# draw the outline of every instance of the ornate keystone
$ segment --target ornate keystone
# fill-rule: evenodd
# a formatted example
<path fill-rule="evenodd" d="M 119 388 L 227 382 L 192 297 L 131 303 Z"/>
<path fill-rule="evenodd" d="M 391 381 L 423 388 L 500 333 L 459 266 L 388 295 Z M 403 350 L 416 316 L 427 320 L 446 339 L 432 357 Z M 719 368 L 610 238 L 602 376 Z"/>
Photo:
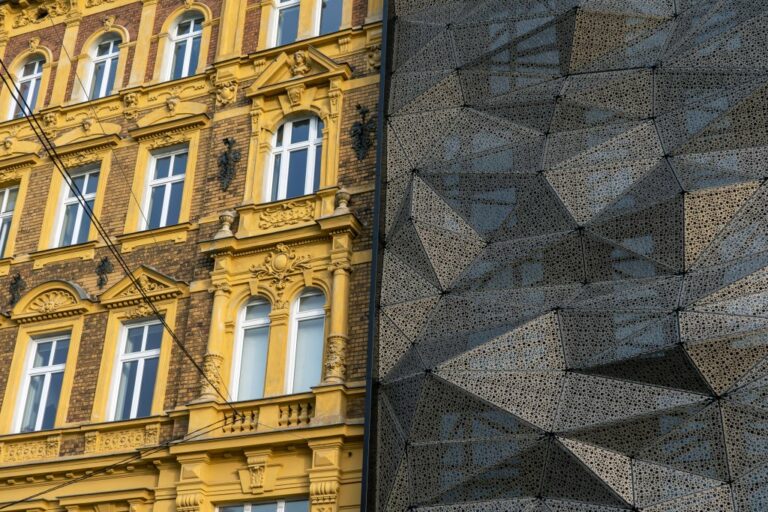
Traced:
<path fill-rule="evenodd" d="M 231 230 L 231 226 L 234 221 L 236 215 L 236 211 L 228 210 L 223 212 L 219 216 L 219 220 L 221 224 L 220 228 L 214 236 L 214 239 L 226 238 L 234 236 Z"/>
<path fill-rule="evenodd" d="M 298 257 L 292 249 L 281 243 L 276 245 L 276 250 L 271 252 L 265 259 L 262 266 L 252 266 L 251 269 L 257 279 L 269 279 L 278 292 L 278 297 L 281 297 L 286 285 L 291 279 L 291 274 L 310 269 L 309 262 L 310 256 L 306 256 Z"/>

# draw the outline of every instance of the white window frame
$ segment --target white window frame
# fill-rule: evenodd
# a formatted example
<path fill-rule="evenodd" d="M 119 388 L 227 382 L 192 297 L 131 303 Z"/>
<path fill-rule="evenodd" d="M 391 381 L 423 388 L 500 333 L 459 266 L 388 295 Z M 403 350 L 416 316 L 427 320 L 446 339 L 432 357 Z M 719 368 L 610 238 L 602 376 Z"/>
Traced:
<path fill-rule="evenodd" d="M 291 306 L 290 315 L 288 352 L 285 385 L 285 394 L 294 394 L 293 390 L 295 371 L 295 363 L 297 347 L 298 329 L 300 321 L 305 320 L 319 318 L 323 318 L 323 337 L 322 341 L 323 347 L 322 356 L 324 359 L 325 351 L 325 342 L 327 326 L 326 309 L 328 298 L 323 291 L 317 288 L 305 288 L 296 298 Z M 320 295 L 324 297 L 324 305 L 322 308 L 299 313 L 299 305 L 303 296 Z M 322 379 L 322 369 L 324 361 L 320 361 Z"/>
<path fill-rule="evenodd" d="M 167 148 L 161 151 L 150 155 L 150 164 L 146 180 L 142 210 L 147 215 L 142 215 L 141 224 L 141 230 L 158 229 L 168 226 L 167 221 L 172 184 L 180 181 L 185 182 L 187 175 L 190 153 L 188 145 L 184 145 L 171 149 Z M 161 186 L 165 187 L 163 198 L 163 203 L 160 224 L 160 226 L 153 228 L 149 227 L 151 195 L 152 195 L 152 189 Z M 170 156 L 171 160 L 169 164 L 169 174 L 167 178 L 154 179 L 157 162 L 159 159 Z M 183 175 L 177 176 L 172 175 L 172 171 L 176 156 L 183 153 L 187 153 L 187 166 Z M 179 216 L 184 205 L 180 204 Z M 182 190 L 182 202 L 183 203 L 184 190 Z M 184 183 L 184 189 L 187 183 Z"/>
<path fill-rule="evenodd" d="M 37 416 L 33 432 L 42 431 L 42 422 L 44 418 L 44 410 L 49 400 L 49 387 L 52 373 L 65 372 L 66 362 L 55 365 L 47 365 L 40 368 L 33 368 L 34 358 L 39 344 L 48 342 L 52 342 L 52 348 L 49 363 L 54 359 L 57 342 L 65 340 L 69 343 L 68 352 L 71 347 L 71 333 L 65 333 L 54 335 L 46 335 L 45 337 L 35 338 L 30 341 L 25 359 L 21 390 L 14 413 L 14 420 L 13 431 L 17 433 L 21 432 L 24 411 L 32 377 L 38 375 L 45 375 L 43 387 L 41 394 L 41 401 L 38 407 Z"/>
<path fill-rule="evenodd" d="M 19 187 L 17 186 L 12 186 L 0 189 L 0 226 L 4 220 L 8 219 L 8 227 L 4 234 L 0 229 L 0 259 L 4 258 L 4 253 L 7 247 L 8 241 L 10 234 L 11 225 L 13 221 L 13 216 L 16 205 L 19 199 L 18 193 Z M 13 210 L 6 211 L 8 200 L 12 190 L 16 190 L 16 198 Z"/>
<path fill-rule="evenodd" d="M 166 80 L 175 80 L 184 78 L 195 75 L 200 65 L 200 61 L 203 57 L 202 51 L 203 49 L 202 41 L 203 33 L 203 26 L 205 22 L 205 16 L 201 13 L 197 11 L 193 11 L 193 13 L 181 15 L 173 24 L 169 36 L 169 46 L 165 63 L 167 70 L 165 77 Z M 178 43 L 185 40 L 187 41 L 184 52 L 184 58 L 182 68 L 187 74 L 182 73 L 182 77 L 173 78 L 174 56 L 176 47 Z M 191 61 L 190 63 L 193 43 L 196 37 L 200 37 L 200 52 L 198 56 L 198 62 L 195 64 L 194 69 L 190 69 Z M 179 25 L 187 21 L 191 22 L 191 29 L 189 33 L 179 36 L 178 33 Z M 194 31 L 194 20 L 201 19 L 201 27 L 199 31 Z"/>
<path fill-rule="evenodd" d="M 242 355 L 245 331 L 252 328 L 267 327 L 268 343 L 269 341 L 269 329 L 272 323 L 268 315 L 266 319 L 258 319 L 247 321 L 245 318 L 247 307 L 259 303 L 270 304 L 270 314 L 271 312 L 271 304 L 265 299 L 259 296 L 250 298 L 241 309 L 238 315 L 238 326 L 234 349 L 233 365 L 231 381 L 232 399 L 237 401 L 239 395 L 240 373 L 242 362 Z"/>
<path fill-rule="evenodd" d="M 82 223 L 83 217 L 87 215 L 84 207 L 77 197 L 68 197 L 71 183 L 62 183 L 60 198 L 58 204 L 55 228 L 53 235 L 52 247 L 66 247 L 77 244 L 71 240 L 67 243 L 61 243 L 61 237 L 66 208 L 69 204 L 78 204 L 76 219 L 73 231 L 74 237 L 78 234 Z M 72 174 L 73 178 L 85 175 L 84 187 L 80 191 L 85 201 L 93 200 L 95 206 L 95 204 L 98 188 L 92 193 L 86 193 L 87 185 L 93 174 L 98 174 L 100 179 L 100 167 L 91 167 Z M 87 242 L 89 237 L 87 235 L 85 241 L 76 243 L 82 243 Z M 63 179 L 69 181 L 69 176 Z"/>
<path fill-rule="evenodd" d="M 278 500 L 265 502 L 245 503 L 237 503 L 229 505 L 219 506 L 215 506 L 215 512 L 221 512 L 221 508 L 241 506 L 243 507 L 243 512 L 252 512 L 252 505 L 260 505 L 275 504 L 276 507 L 275 512 L 285 512 L 285 507 L 287 503 L 295 501 L 303 501 L 307 502 L 308 510 L 311 510 L 309 501 L 308 499 L 300 500 L 286 500 Z"/>
<path fill-rule="evenodd" d="M 299 7 L 299 17 L 297 29 L 297 36 L 295 42 L 300 39 L 298 29 L 301 22 L 301 10 L 300 6 L 301 0 L 274 0 L 274 5 L 272 15 L 270 33 L 271 33 L 270 42 L 270 47 L 278 47 L 278 28 L 280 11 L 294 7 Z M 293 42 L 285 44 L 291 44 Z"/>
<path fill-rule="evenodd" d="M 120 47 L 122 40 L 120 36 L 113 33 L 94 44 L 91 50 L 91 63 L 89 75 L 90 79 L 86 89 L 88 100 L 92 100 L 102 98 L 110 95 L 114 86 L 109 90 L 107 90 L 108 79 L 113 67 L 117 68 L 120 55 Z M 96 66 L 101 62 L 105 63 L 102 83 L 99 91 L 92 94 L 92 87 L 94 86 Z M 99 46 L 106 43 L 111 43 L 113 52 L 102 56 L 98 56 L 98 50 Z M 115 75 L 115 84 L 119 80 Z"/>
<path fill-rule="evenodd" d="M 144 363 L 146 359 L 158 358 L 158 375 L 159 373 L 159 359 L 163 341 L 161 336 L 160 346 L 156 349 L 146 350 L 125 354 L 124 353 L 126 347 L 129 329 L 134 328 L 160 324 L 158 319 L 122 324 L 120 328 L 120 333 L 112 379 L 110 383 L 109 406 L 109 421 L 116 421 L 117 411 L 117 401 L 123 363 L 138 360 L 134 389 L 129 417 L 119 420 L 124 421 L 136 419 L 140 394 L 140 389 L 143 376 Z M 142 337 L 142 347 L 146 346 L 148 328 L 145 328 Z M 156 381 L 153 390 L 153 396 L 157 385 Z"/>
<path fill-rule="evenodd" d="M 26 115 L 30 115 L 35 111 L 37 101 L 41 92 L 40 90 L 42 78 L 44 72 L 45 58 L 39 55 L 35 56 L 26 60 L 22 65 L 19 71 L 16 83 L 16 88 L 20 91 L 23 83 L 29 82 L 30 86 L 23 98 L 31 110 Z M 26 107 L 19 105 L 21 116 L 15 117 L 18 96 L 15 88 L 11 95 L 11 99 L 9 119 L 13 119 L 24 118 Z M 31 75 L 23 75 L 24 67 L 33 62 L 40 64 Z M 35 93 L 37 89 L 37 99 Z M 32 101 L 35 97 L 34 104 Z"/>
<path fill-rule="evenodd" d="M 318 130 L 318 123 L 323 121 L 315 115 L 310 115 L 287 120 L 276 130 L 272 137 L 272 147 L 269 157 L 265 196 L 269 202 L 280 201 L 287 199 L 287 190 L 290 158 L 290 153 L 302 149 L 307 149 L 307 163 L 305 171 L 305 183 L 303 196 L 314 193 L 314 183 L 317 147 L 323 145 L 323 130 Z M 293 124 L 306 120 L 310 120 L 309 135 L 308 140 L 290 144 Z M 273 183 L 275 172 L 274 166 L 275 158 L 279 153 L 281 156 L 277 195 L 276 198 L 272 196 Z M 277 147 L 277 137 L 281 127 L 283 131 L 282 138 L 283 142 L 281 147 Z M 322 179 L 322 168 L 318 171 L 321 175 L 318 181 Z"/>

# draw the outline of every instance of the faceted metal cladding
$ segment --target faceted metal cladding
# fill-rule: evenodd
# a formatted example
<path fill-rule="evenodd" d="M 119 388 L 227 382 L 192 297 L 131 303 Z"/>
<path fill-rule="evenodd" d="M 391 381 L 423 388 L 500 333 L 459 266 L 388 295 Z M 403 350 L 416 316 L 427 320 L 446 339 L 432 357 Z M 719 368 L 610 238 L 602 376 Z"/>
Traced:
<path fill-rule="evenodd" d="M 378 319 L 373 503 L 378 511 L 696 511 L 768 511 L 768 55 L 768 3 L 758 0 L 392 0 L 393 55 L 390 68 L 385 161 L 384 247 Z"/>

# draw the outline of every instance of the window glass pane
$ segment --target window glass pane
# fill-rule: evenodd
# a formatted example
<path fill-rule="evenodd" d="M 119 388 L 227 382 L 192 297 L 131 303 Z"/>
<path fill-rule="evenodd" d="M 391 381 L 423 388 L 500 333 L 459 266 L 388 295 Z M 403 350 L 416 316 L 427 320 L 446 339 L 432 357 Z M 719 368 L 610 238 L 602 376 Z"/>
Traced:
<path fill-rule="evenodd" d="M 246 321 L 262 319 L 260 320 L 267 320 L 270 312 L 271 308 L 270 304 L 265 302 L 257 302 L 247 306 L 245 316 Z"/>
<path fill-rule="evenodd" d="M 277 503 L 270 503 L 266 504 L 251 504 L 251 512 L 276 512 L 277 508 Z"/>
<path fill-rule="evenodd" d="M 28 105 L 31 110 L 35 108 L 38 96 L 40 84 L 40 80 L 35 78 L 32 85 L 32 89 L 31 98 L 28 99 Z"/>
<path fill-rule="evenodd" d="M 338 31 L 341 24 L 342 8 L 343 3 L 342 0 L 322 0 L 322 5 L 320 27 L 319 35 L 322 35 Z"/>
<path fill-rule="evenodd" d="M 288 182 L 286 192 L 286 198 L 301 196 L 305 194 L 305 186 L 308 149 L 300 149 L 302 150 L 292 151 L 289 155 Z"/>
<path fill-rule="evenodd" d="M 64 217 L 62 223 L 62 230 L 59 239 L 59 246 L 66 246 L 71 244 L 73 238 L 77 212 L 80 204 L 74 203 L 65 206 Z"/>
<path fill-rule="evenodd" d="M 312 192 L 319 190 L 320 179 L 320 175 L 322 160 L 321 161 L 322 153 L 322 145 L 317 145 L 315 151 L 315 160 L 313 186 Z"/>
<path fill-rule="evenodd" d="M 203 18 L 195 18 L 193 21 L 193 30 L 194 32 L 198 32 L 202 30 L 202 28 Z"/>
<path fill-rule="evenodd" d="M 82 243 L 88 240 L 88 236 L 90 228 L 90 217 L 83 211 L 81 218 L 79 230 L 77 234 L 76 239 L 72 242 L 76 244 Z M 85 202 L 92 211 L 93 207 L 93 199 Z"/>
<path fill-rule="evenodd" d="M 183 72 L 184 56 L 186 48 L 187 40 L 183 40 L 176 43 L 174 49 L 174 54 L 173 59 L 171 79 L 176 79 L 181 78 L 184 76 Z"/>
<path fill-rule="evenodd" d="M 22 76 L 30 76 L 34 74 L 37 68 L 37 63 L 39 62 L 35 60 L 27 63 L 23 66 Z"/>
<path fill-rule="evenodd" d="M 299 312 L 304 312 L 313 310 L 322 309 L 325 304 L 325 299 L 324 294 L 320 293 L 314 293 L 305 295 L 300 298 L 299 307 Z"/>
<path fill-rule="evenodd" d="M 295 143 L 299 142 L 308 141 L 309 137 L 309 131 L 310 119 L 299 121 L 292 123 L 291 139 L 291 143 Z"/>
<path fill-rule="evenodd" d="M 318 138 L 322 138 L 322 133 L 324 128 L 324 124 L 322 120 L 318 118 L 317 120 L 316 137 Z"/>
<path fill-rule="evenodd" d="M 0 258 L 4 254 L 6 245 L 7 245 L 8 233 L 10 228 L 11 218 L 0 219 Z"/>
<path fill-rule="evenodd" d="M 65 339 L 57 341 L 54 354 L 53 363 L 51 363 L 55 365 L 60 364 L 64 364 L 66 360 L 69 344 L 69 340 Z"/>
<path fill-rule="evenodd" d="M 227 506 L 219 507 L 219 512 L 244 512 L 244 507 L 241 505 L 234 505 L 232 506 Z"/>
<path fill-rule="evenodd" d="M 114 87 L 117 65 L 118 58 L 114 58 L 109 61 L 109 72 L 107 80 L 106 89 L 105 87 L 104 95 L 110 95 Z"/>
<path fill-rule="evenodd" d="M 180 207 L 183 191 L 184 182 L 182 181 L 171 184 L 171 192 L 166 222 L 165 223 L 166 226 L 177 224 L 180 212 Z"/>
<path fill-rule="evenodd" d="M 162 324 L 157 323 L 149 325 L 147 331 L 147 336 L 145 350 L 155 350 L 160 348 L 162 338 L 163 328 Z"/>
<path fill-rule="evenodd" d="M 82 193 L 84 192 L 85 188 L 85 184 L 86 174 L 81 174 L 72 178 L 72 183 L 74 187 Z M 68 191 L 68 197 L 74 198 L 76 196 L 73 190 L 70 188 Z"/>
<path fill-rule="evenodd" d="M 18 191 L 17 187 L 9 190 L 5 208 L 3 212 L 9 212 L 14 209 Z"/>
<path fill-rule="evenodd" d="M 115 420 L 120 420 L 129 418 L 133 398 L 138 361 L 123 362 L 121 370 L 116 407 Z"/>
<path fill-rule="evenodd" d="M 169 175 L 169 171 L 171 156 L 164 156 L 156 159 L 155 166 L 154 179 L 158 179 L 167 178 Z"/>
<path fill-rule="evenodd" d="M 309 512 L 309 503 L 305 499 L 301 501 L 296 501 L 286 502 L 284 512 Z"/>
<path fill-rule="evenodd" d="M 94 194 L 96 191 L 98 186 L 99 172 L 89 173 L 84 194 Z"/>
<path fill-rule="evenodd" d="M 271 200 L 278 200 L 279 190 L 279 184 L 281 161 L 281 154 L 276 154 L 274 157 L 273 170 L 272 183 Z"/>
<path fill-rule="evenodd" d="M 22 417 L 21 430 L 23 432 L 34 431 L 41 399 L 42 395 L 42 390 L 44 382 L 44 375 L 36 375 L 31 378 L 29 387 L 26 399 L 24 412 Z"/>
<path fill-rule="evenodd" d="M 192 40 L 192 44 L 191 53 L 189 61 L 188 68 L 186 71 L 185 76 L 190 76 L 195 74 L 197 70 L 199 61 L 200 47 L 201 41 L 201 37 L 197 36 Z"/>
<path fill-rule="evenodd" d="M 276 147 L 280 147 L 282 146 L 282 142 L 284 129 L 284 125 L 281 125 L 278 129 L 276 137 L 276 144 L 275 142 Z"/>
<path fill-rule="evenodd" d="M 154 187 L 151 190 L 148 224 L 148 229 L 160 228 L 164 194 L 165 192 L 165 185 Z"/>
<path fill-rule="evenodd" d="M 110 53 L 112 48 L 112 41 L 107 41 L 102 43 L 97 46 L 97 56 L 100 57 L 106 55 Z"/>
<path fill-rule="evenodd" d="M 268 347 L 268 337 L 269 327 L 264 327 L 254 328 L 245 330 L 243 337 L 243 347 L 242 351 L 238 390 L 238 400 L 258 399 L 263 397 L 267 355 Z"/>
<path fill-rule="evenodd" d="M 185 173 L 188 155 L 185 151 L 184 153 L 180 153 L 175 155 L 172 174 L 176 176 L 184 175 Z"/>
<path fill-rule="evenodd" d="M 138 327 L 130 327 L 127 332 L 126 343 L 124 353 L 127 354 L 133 353 L 141 351 L 141 347 L 144 330 L 143 325 Z"/>
<path fill-rule="evenodd" d="M 190 32 L 191 24 L 191 20 L 180 22 L 177 29 L 177 35 L 180 35 L 179 36 L 188 34 Z"/>
<path fill-rule="evenodd" d="M 24 101 L 27 101 L 30 87 L 30 81 L 24 81 L 19 84 L 19 90 L 20 98 L 19 102 L 16 107 L 15 113 L 15 117 L 22 117 L 22 107 L 19 103 L 23 104 Z M 34 107 L 31 104 L 30 107 Z"/>
<path fill-rule="evenodd" d="M 293 389 L 294 393 L 309 391 L 311 387 L 320 383 L 321 373 L 324 329 L 324 318 L 314 318 L 298 322 Z"/>
<path fill-rule="evenodd" d="M 158 358 L 155 357 L 144 360 L 144 364 L 142 380 L 139 392 L 139 400 L 136 417 L 145 417 L 151 415 L 151 409 L 158 364 Z"/>
<path fill-rule="evenodd" d="M 36 350 L 33 363 L 33 368 L 38 368 L 46 366 L 49 366 L 53 343 L 51 342 L 36 343 Z"/>
<path fill-rule="evenodd" d="M 278 25 L 276 43 L 278 46 L 288 44 L 295 41 L 297 38 L 299 15 L 299 5 L 292 7 L 279 10 L 278 19 Z"/>
<path fill-rule="evenodd" d="M 50 375 L 49 387 L 43 412 L 43 416 L 41 428 L 44 429 L 50 429 L 54 427 L 56 413 L 59 401 L 63 376 L 63 372 L 57 372 Z"/>
<path fill-rule="evenodd" d="M 90 99 L 95 99 L 100 97 L 100 93 L 104 76 L 104 71 L 106 63 L 105 61 L 99 61 L 94 67 L 94 74 L 93 81 L 90 94 Z"/>

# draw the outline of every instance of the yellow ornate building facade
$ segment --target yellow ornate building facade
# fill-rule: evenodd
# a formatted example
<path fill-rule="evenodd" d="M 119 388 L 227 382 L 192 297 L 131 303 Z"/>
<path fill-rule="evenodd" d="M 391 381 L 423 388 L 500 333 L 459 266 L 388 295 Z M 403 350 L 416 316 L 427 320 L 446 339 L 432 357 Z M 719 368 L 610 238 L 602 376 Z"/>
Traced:
<path fill-rule="evenodd" d="M 337 512 L 359 510 L 362 467 L 364 392 L 374 176 L 373 125 L 366 112 L 377 109 L 381 31 L 381 0 L 21 0 L 0 4 L 0 56 L 11 87 L 0 90 L 0 483 L 0 509 L 12 511 L 121 512 Z M 126 276 L 108 246 L 117 250 L 131 273 Z M 105 242 L 90 213 L 109 236 Z"/>

